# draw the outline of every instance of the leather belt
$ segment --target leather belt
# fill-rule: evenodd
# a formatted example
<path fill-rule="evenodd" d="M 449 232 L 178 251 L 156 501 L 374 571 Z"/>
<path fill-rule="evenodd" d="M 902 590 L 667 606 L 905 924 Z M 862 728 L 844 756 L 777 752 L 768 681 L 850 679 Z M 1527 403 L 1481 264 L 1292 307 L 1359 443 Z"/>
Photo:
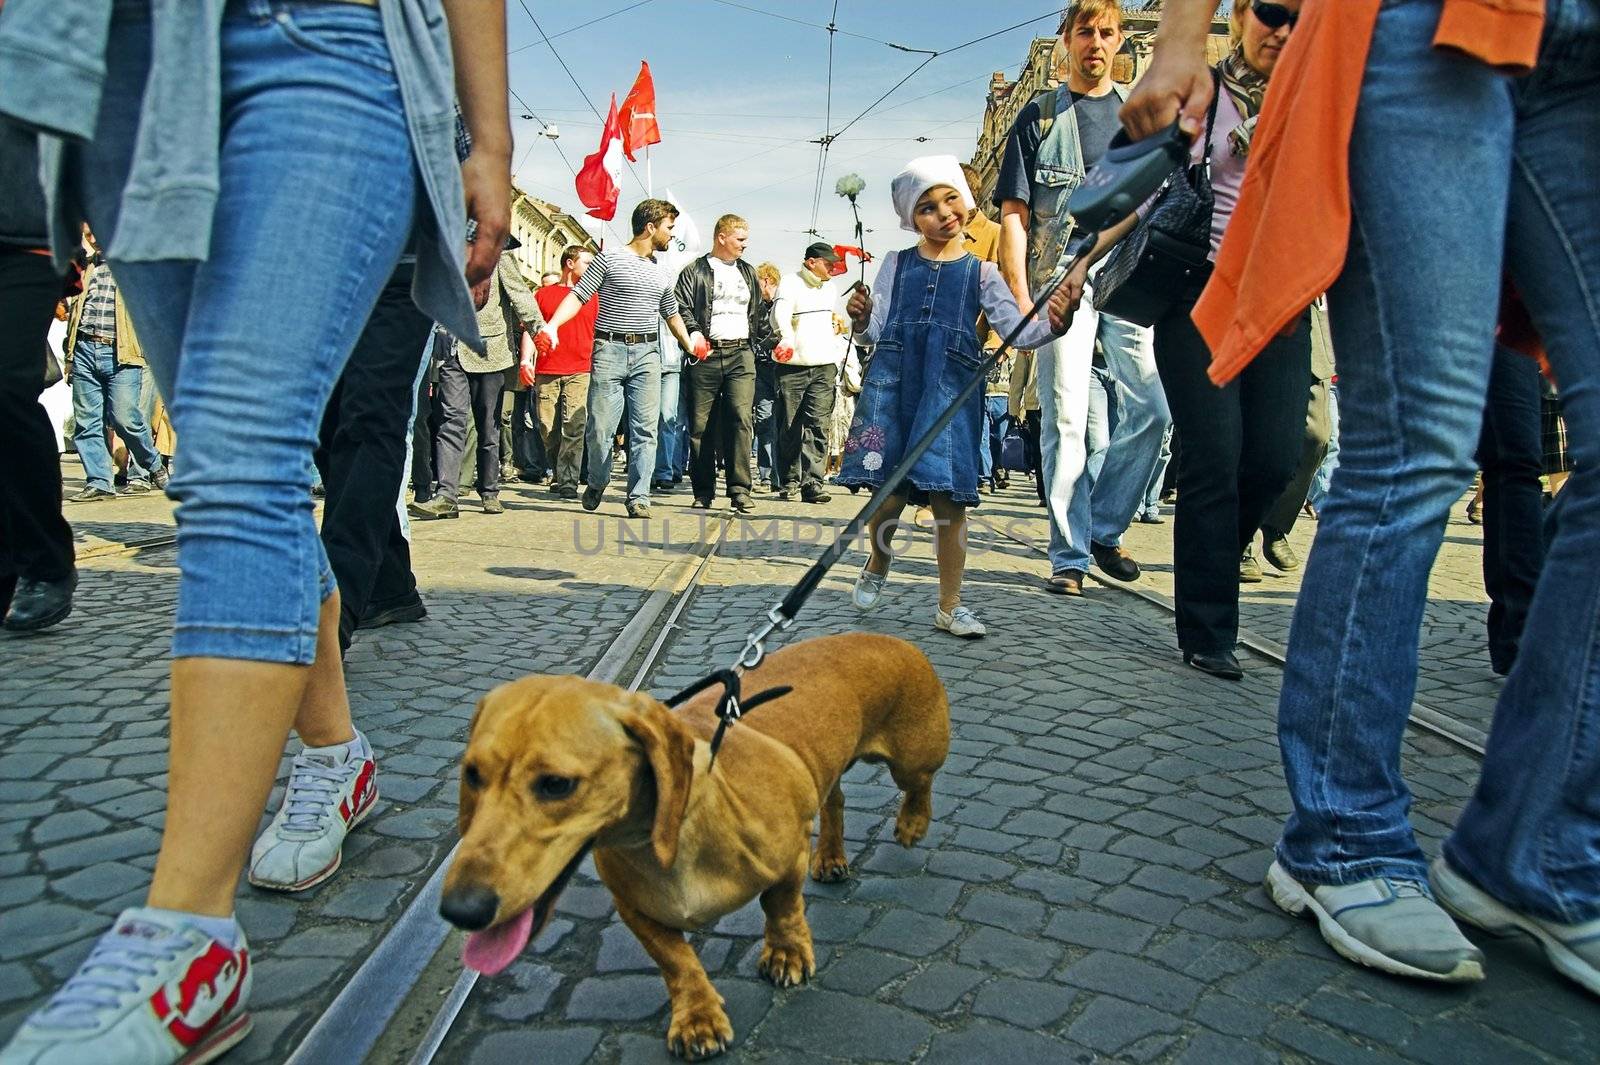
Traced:
<path fill-rule="evenodd" d="M 598 339 L 629 344 L 636 344 L 656 342 L 659 337 L 659 332 L 637 333 L 614 332 L 596 329 L 595 335 Z"/>
<path fill-rule="evenodd" d="M 711 348 L 719 350 L 726 350 L 743 348 L 751 346 L 748 338 L 739 338 L 737 339 L 714 339 L 710 341 Z"/>

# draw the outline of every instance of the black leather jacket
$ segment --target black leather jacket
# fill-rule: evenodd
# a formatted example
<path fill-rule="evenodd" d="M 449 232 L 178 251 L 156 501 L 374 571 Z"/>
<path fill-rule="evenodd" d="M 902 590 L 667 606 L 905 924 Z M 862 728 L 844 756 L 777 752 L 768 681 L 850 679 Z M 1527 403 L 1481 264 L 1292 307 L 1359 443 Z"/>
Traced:
<path fill-rule="evenodd" d="M 700 332 L 708 337 L 713 285 L 713 276 L 708 254 L 694 260 L 682 269 L 675 287 L 675 294 L 686 331 Z M 758 358 L 769 357 L 777 336 L 771 322 L 771 303 L 762 298 L 756 270 L 741 258 L 735 262 L 749 289 L 749 335 L 751 346 Z"/>

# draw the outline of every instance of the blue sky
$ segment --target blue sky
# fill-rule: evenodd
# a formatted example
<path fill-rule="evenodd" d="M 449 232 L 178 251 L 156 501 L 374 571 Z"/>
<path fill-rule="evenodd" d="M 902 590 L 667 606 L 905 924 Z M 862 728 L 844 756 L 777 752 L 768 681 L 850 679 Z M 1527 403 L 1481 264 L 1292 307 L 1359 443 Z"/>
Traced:
<path fill-rule="evenodd" d="M 714 0 L 651 0 L 586 27 L 575 28 L 639 0 L 593 0 L 583 6 L 527 0 L 527 4 L 594 105 L 603 113 L 613 90 L 621 101 L 644 58 L 653 70 L 664 142 L 651 150 L 656 194 L 668 188 L 707 234 L 716 215 L 732 210 L 751 222 L 750 260 L 771 259 L 784 269 L 798 266 L 812 224 L 819 146 L 828 111 L 836 131 L 927 57 L 888 48 L 882 41 L 941 51 L 1029 19 L 1027 25 L 932 61 L 831 145 L 815 225 L 830 242 L 852 243 L 849 203 L 833 194 L 836 177 L 854 170 L 868 182 L 861 198 L 868 250 L 878 252 L 912 243 L 889 209 L 888 183 L 907 159 L 920 154 L 971 155 L 992 71 L 1015 77 L 1033 37 L 1054 34 L 1062 7 L 1058 0 L 838 0 L 830 105 L 828 97 L 828 36 L 826 26 L 834 0 L 736 0 L 743 8 Z M 509 0 L 510 85 L 534 113 L 561 130 L 557 143 L 535 135 L 540 122 L 519 118 L 526 110 L 512 101 L 516 178 L 527 191 L 581 215 L 567 163 L 576 168 L 597 145 L 601 123 L 541 38 L 519 0 Z M 625 180 L 615 231 L 622 234 L 631 205 L 644 195 L 642 161 Z"/>

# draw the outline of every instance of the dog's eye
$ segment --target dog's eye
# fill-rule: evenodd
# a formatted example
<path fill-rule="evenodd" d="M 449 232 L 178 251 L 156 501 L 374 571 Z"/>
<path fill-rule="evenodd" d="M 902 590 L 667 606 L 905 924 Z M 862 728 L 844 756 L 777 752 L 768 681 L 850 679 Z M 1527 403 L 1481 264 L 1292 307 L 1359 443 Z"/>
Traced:
<path fill-rule="evenodd" d="M 467 765 L 463 771 L 463 780 L 467 787 L 473 790 L 479 790 L 483 785 L 483 779 L 479 770 L 474 765 Z"/>
<path fill-rule="evenodd" d="M 535 779 L 533 789 L 536 798 L 546 801 L 563 799 L 571 795 L 575 789 L 578 782 L 576 778 L 559 776 L 548 774 L 542 774 Z"/>

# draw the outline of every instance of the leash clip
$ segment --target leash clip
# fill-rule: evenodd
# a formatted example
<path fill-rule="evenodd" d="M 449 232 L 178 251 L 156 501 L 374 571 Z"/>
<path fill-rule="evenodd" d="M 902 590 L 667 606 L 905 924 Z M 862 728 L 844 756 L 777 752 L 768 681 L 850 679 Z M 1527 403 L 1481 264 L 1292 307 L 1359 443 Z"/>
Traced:
<path fill-rule="evenodd" d="M 768 609 L 765 621 L 747 636 L 746 643 L 735 664 L 735 669 L 748 670 L 757 668 L 766 656 L 765 640 L 774 633 L 785 630 L 792 625 L 794 619 L 783 616 L 778 605 Z"/>

